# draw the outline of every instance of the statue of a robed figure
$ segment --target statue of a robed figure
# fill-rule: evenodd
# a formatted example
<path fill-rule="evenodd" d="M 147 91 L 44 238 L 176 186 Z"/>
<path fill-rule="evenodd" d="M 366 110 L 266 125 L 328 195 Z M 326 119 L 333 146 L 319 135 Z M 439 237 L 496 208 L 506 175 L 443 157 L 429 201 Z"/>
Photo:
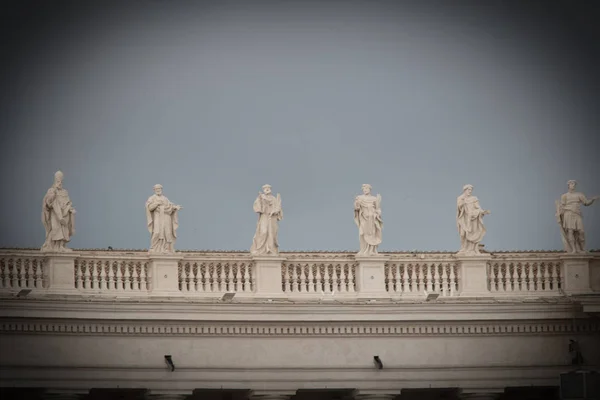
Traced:
<path fill-rule="evenodd" d="M 149 249 L 149 253 L 171 254 L 175 252 L 176 231 L 178 227 L 178 211 L 182 209 L 181 205 L 176 205 L 170 202 L 167 197 L 163 195 L 163 189 L 162 185 L 158 184 L 154 186 L 154 195 L 150 196 L 145 205 L 148 231 L 151 233 L 151 244 Z"/>
<path fill-rule="evenodd" d="M 368 256 L 378 254 L 378 247 L 382 240 L 382 231 L 383 223 L 381 215 L 381 195 L 379 194 L 376 196 L 371 195 L 371 184 L 363 184 L 362 187 L 363 194 L 355 197 L 354 206 L 354 220 L 359 229 L 359 237 L 360 249 L 357 254 Z"/>
<path fill-rule="evenodd" d="M 51 188 L 49 188 L 43 199 L 42 212 L 42 222 L 46 232 L 46 238 L 41 250 L 47 252 L 62 252 L 73 251 L 65 246 L 68 243 L 75 232 L 75 210 L 69 197 L 67 190 L 62 187 L 64 175 L 61 171 L 56 171 L 54 178 L 54 182 Z"/>
<path fill-rule="evenodd" d="M 279 255 L 278 237 L 278 221 L 282 220 L 283 216 L 280 193 L 276 197 L 271 194 L 271 186 L 267 184 L 262 187 L 263 192 L 259 194 L 254 202 L 253 207 L 254 211 L 258 214 L 258 220 L 255 233 L 250 251 L 252 255 Z"/>
<path fill-rule="evenodd" d="M 562 195 L 559 201 L 556 202 L 556 215 L 557 221 L 560 227 L 561 237 L 565 251 L 571 253 L 580 253 L 585 252 L 585 234 L 581 209 L 581 205 L 589 206 L 599 199 L 600 196 L 595 196 L 589 199 L 582 193 L 576 191 L 577 182 L 574 180 L 568 180 L 568 192 Z"/>
<path fill-rule="evenodd" d="M 460 255 L 480 255 L 479 245 L 486 232 L 483 222 L 484 215 L 490 214 L 490 210 L 485 210 L 481 208 L 477 197 L 472 195 L 473 185 L 468 184 L 463 187 L 463 193 L 457 199 L 457 214 L 456 221 L 461 243 L 461 247 L 458 253 Z"/>

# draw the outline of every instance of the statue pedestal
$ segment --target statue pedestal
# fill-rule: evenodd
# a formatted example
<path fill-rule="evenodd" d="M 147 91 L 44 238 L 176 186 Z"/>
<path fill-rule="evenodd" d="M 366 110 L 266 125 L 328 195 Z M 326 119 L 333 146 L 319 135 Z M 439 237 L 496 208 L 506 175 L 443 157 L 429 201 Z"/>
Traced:
<path fill-rule="evenodd" d="M 563 255 L 559 256 L 563 264 L 563 273 L 562 288 L 565 294 L 571 295 L 591 293 L 592 291 L 590 283 L 590 261 L 593 257 L 588 253 L 568 253 Z"/>
<path fill-rule="evenodd" d="M 460 275 L 459 289 L 461 297 L 482 297 L 489 296 L 490 292 L 488 288 L 487 263 L 491 260 L 491 256 L 488 254 L 481 254 L 477 255 L 454 255 L 459 263 Z"/>
<path fill-rule="evenodd" d="M 149 253 L 150 264 L 149 262 L 150 295 L 153 296 L 179 297 L 184 295 L 179 289 L 178 264 L 183 257 L 177 254 L 157 254 Z"/>
<path fill-rule="evenodd" d="M 358 263 L 357 276 L 357 286 L 358 298 L 391 298 L 391 294 L 385 290 L 385 263 L 387 260 L 387 256 L 380 255 L 368 256 L 357 256 L 355 258 Z"/>
<path fill-rule="evenodd" d="M 254 256 L 252 257 L 256 279 L 256 296 L 260 298 L 285 298 L 282 286 L 282 264 L 286 259 L 285 257 L 264 255 L 262 256 Z"/>
<path fill-rule="evenodd" d="M 48 252 L 43 254 L 45 257 L 45 269 L 44 274 L 47 280 L 47 294 L 78 294 L 79 292 L 75 287 L 75 276 L 74 272 L 75 268 L 75 259 L 81 256 L 80 254 L 71 252 Z"/>

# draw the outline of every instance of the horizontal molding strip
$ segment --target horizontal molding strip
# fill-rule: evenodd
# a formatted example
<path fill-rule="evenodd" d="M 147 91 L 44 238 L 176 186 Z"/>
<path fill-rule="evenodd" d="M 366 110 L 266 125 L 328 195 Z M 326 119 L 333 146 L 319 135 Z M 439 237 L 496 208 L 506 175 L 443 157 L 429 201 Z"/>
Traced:
<path fill-rule="evenodd" d="M 38 321 L 18 320 L 0 320 L 0 334 L 51 334 L 84 335 L 139 336 L 194 336 L 237 337 L 241 336 L 270 337 L 274 336 L 291 337 L 309 337 L 313 336 L 348 337 L 363 336 L 378 337 L 401 336 L 474 336 L 499 335 L 545 335 L 578 333 L 583 334 L 600 334 L 600 324 L 594 320 L 579 321 L 575 323 L 571 321 L 519 323 L 510 321 L 489 323 L 430 323 L 417 324 L 413 322 L 409 323 L 309 323 L 220 323 L 182 323 L 122 322 Z"/>

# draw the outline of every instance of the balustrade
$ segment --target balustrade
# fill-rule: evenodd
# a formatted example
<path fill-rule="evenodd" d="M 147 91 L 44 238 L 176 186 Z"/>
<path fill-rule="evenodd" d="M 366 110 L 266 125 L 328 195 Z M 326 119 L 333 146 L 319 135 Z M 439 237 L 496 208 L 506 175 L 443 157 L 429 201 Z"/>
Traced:
<path fill-rule="evenodd" d="M 385 269 L 385 280 L 386 290 L 391 293 L 412 294 L 421 294 L 425 291 L 432 293 L 439 293 L 444 296 L 451 296 L 459 291 L 459 265 L 455 262 L 391 262 L 386 264 Z"/>
<path fill-rule="evenodd" d="M 148 291 L 149 287 L 148 261 L 144 259 L 129 259 L 121 260 L 98 258 L 79 258 L 74 260 L 75 288 L 84 291 L 108 292 L 123 291 L 129 292 L 134 291 L 143 292 Z"/>
<path fill-rule="evenodd" d="M 0 289 L 18 290 L 25 289 L 41 289 L 47 286 L 47 274 L 45 270 L 44 258 L 40 256 L 18 255 L 0 255 Z"/>
<path fill-rule="evenodd" d="M 599 255 L 594 253 L 575 256 L 561 253 L 488 253 L 477 258 L 460 258 L 448 253 L 432 253 L 425 258 L 423 254 L 393 253 L 380 256 L 377 262 L 368 262 L 347 253 L 295 253 L 281 254 L 279 258 L 259 260 L 245 253 L 178 253 L 170 256 L 167 264 L 160 264 L 160 272 L 153 265 L 153 258 L 146 252 L 81 251 L 54 255 L 31 250 L 0 250 L 0 291 L 13 294 L 23 289 L 33 289 L 38 293 L 58 294 L 68 291 L 70 295 L 87 294 L 114 296 L 122 292 L 161 296 L 182 295 L 192 297 L 199 297 L 228 292 L 244 294 L 248 297 L 266 298 L 304 296 L 328 294 L 348 298 L 366 298 L 373 296 L 384 298 L 423 297 L 425 292 L 438 293 L 443 297 L 458 296 L 560 296 L 562 292 L 573 294 L 593 292 L 595 286 L 589 282 L 597 275 Z"/>
<path fill-rule="evenodd" d="M 352 262 L 334 263 L 310 262 L 285 262 L 282 267 L 282 288 L 285 293 L 305 294 L 316 293 L 356 293 L 356 272 L 358 265 Z"/>
<path fill-rule="evenodd" d="M 557 291 L 561 289 L 562 277 L 562 265 L 559 260 L 553 261 L 492 261 L 487 264 L 488 274 L 487 272 L 489 289 L 493 293 L 533 293 Z"/>
<path fill-rule="evenodd" d="M 202 260 L 198 261 L 186 260 L 178 263 L 178 275 L 179 289 L 185 293 L 204 293 L 223 292 L 248 293 L 253 292 L 255 272 L 251 260 L 236 262 Z"/>

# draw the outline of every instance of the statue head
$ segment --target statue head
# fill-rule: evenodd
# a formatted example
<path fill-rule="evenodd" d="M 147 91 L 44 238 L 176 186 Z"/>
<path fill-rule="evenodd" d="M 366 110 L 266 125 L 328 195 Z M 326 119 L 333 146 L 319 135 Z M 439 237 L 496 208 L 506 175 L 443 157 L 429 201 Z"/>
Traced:
<path fill-rule="evenodd" d="M 265 194 L 270 194 L 271 192 L 271 185 L 267 184 L 266 184 L 262 186 L 263 192 Z"/>
<path fill-rule="evenodd" d="M 163 188 L 163 186 L 159 184 L 155 184 L 153 188 L 155 194 L 159 196 L 163 195 L 162 194 Z"/>
<path fill-rule="evenodd" d="M 372 186 L 369 184 L 363 184 L 362 187 L 363 194 L 367 195 L 370 194 Z"/>
<path fill-rule="evenodd" d="M 62 188 L 62 183 L 64 175 L 62 172 L 63 171 L 58 170 L 54 175 L 54 186 L 58 188 Z"/>
<path fill-rule="evenodd" d="M 568 188 L 568 190 L 571 192 L 575 190 L 576 189 L 577 181 L 575 180 L 570 180 L 567 182 Z"/>
<path fill-rule="evenodd" d="M 472 193 L 473 189 L 473 185 L 469 184 L 467 184 L 463 186 L 463 193 L 466 193 L 469 197 Z"/>

